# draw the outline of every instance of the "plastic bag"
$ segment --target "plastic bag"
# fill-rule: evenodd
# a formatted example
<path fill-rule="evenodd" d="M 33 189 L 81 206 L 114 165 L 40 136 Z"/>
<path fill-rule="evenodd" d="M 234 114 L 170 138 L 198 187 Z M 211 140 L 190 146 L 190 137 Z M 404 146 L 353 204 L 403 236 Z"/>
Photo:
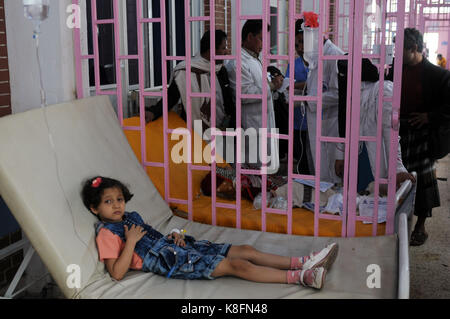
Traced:
<path fill-rule="evenodd" d="M 266 198 L 266 207 L 282 210 L 286 211 L 288 206 L 287 204 L 287 200 L 283 197 L 279 196 L 274 196 L 272 193 L 268 192 Z M 262 193 L 261 193 L 255 197 L 253 204 L 254 209 L 258 210 L 262 208 Z"/>

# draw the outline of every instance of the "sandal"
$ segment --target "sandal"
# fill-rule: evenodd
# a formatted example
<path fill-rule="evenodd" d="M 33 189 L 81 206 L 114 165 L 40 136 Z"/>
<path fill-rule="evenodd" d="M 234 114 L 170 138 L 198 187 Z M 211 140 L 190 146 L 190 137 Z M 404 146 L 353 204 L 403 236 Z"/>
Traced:
<path fill-rule="evenodd" d="M 428 233 L 427 233 L 424 231 L 413 231 L 413 234 L 412 232 L 411 236 L 410 246 L 420 246 L 424 244 L 428 238 Z"/>

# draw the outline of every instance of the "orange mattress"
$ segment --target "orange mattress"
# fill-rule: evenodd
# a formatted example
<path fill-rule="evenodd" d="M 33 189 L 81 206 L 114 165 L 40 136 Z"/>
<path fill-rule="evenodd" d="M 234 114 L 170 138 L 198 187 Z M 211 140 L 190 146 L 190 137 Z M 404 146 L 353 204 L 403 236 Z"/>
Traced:
<path fill-rule="evenodd" d="M 200 189 L 201 180 L 209 173 L 205 171 L 193 171 L 192 176 L 193 206 L 193 220 L 200 223 L 211 224 L 212 218 L 212 212 L 211 198 L 202 195 Z M 147 151 L 147 161 L 160 163 L 164 163 L 163 122 L 161 117 L 158 121 L 147 124 L 146 129 Z M 170 181 L 169 189 L 171 198 L 188 200 L 187 164 L 176 164 L 170 159 L 169 171 Z M 293 218 L 292 233 L 296 235 L 314 236 L 314 213 L 304 209 L 296 208 L 292 210 Z M 261 230 L 261 211 L 253 209 L 253 203 L 242 198 L 241 205 L 241 225 L 243 229 L 256 230 Z M 266 232 L 287 233 L 287 216 L 275 214 L 266 214 Z M 319 236 L 330 237 L 341 237 L 342 225 L 340 221 L 321 219 L 319 223 Z M 216 208 L 216 216 L 217 226 L 236 227 L 236 210 L 230 209 Z M 148 167 L 146 172 L 163 198 L 165 194 L 164 181 L 164 169 L 157 167 Z M 125 131 L 126 136 L 137 158 L 141 161 L 140 131 Z M 185 128 L 186 124 L 177 114 L 169 112 L 169 129 Z M 357 222 L 356 229 L 356 236 L 372 236 L 372 224 L 365 225 L 361 222 Z M 124 119 L 124 126 L 139 126 L 139 118 Z M 172 141 L 169 134 L 169 155 L 175 145 L 180 146 L 181 139 Z M 188 211 L 187 205 L 177 204 L 170 204 L 172 208 L 184 212 Z M 385 224 L 378 224 L 378 235 L 385 235 Z M 217 200 L 223 203 L 234 204 L 236 203 L 219 199 Z M 206 162 L 194 164 L 196 165 L 207 166 Z"/>

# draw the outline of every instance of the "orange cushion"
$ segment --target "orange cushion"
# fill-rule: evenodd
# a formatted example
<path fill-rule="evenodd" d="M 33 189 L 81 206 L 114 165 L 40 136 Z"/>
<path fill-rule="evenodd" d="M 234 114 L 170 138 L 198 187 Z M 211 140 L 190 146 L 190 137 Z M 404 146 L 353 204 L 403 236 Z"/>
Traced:
<path fill-rule="evenodd" d="M 187 172 L 188 166 L 185 162 L 178 164 L 172 160 L 172 150 L 176 154 L 185 155 L 180 150 L 183 140 L 181 137 L 172 141 L 173 134 L 169 134 L 168 140 L 169 144 L 169 186 L 170 198 L 188 200 L 188 189 L 187 184 L 188 180 L 188 176 Z M 146 162 L 164 163 L 164 148 L 163 119 L 161 118 L 146 125 L 146 139 L 147 143 L 146 156 Z M 157 167 L 148 167 L 147 172 L 160 194 L 164 199 L 165 193 L 164 184 L 165 186 L 164 169 Z M 140 131 L 130 131 L 126 130 L 125 134 L 138 160 L 141 161 L 141 135 Z M 208 173 L 208 171 L 204 171 L 192 170 L 192 183 L 193 197 L 196 198 L 201 194 L 200 188 L 201 182 Z M 186 129 L 186 122 L 173 112 L 169 112 L 168 129 Z M 139 126 L 140 120 L 137 116 L 124 120 L 124 126 L 135 127 Z M 202 161 L 192 163 L 197 166 L 210 166 L 202 156 L 197 156 Z M 197 135 L 196 141 L 201 144 L 201 150 L 205 150 L 207 144 Z M 194 145 L 194 135 L 191 140 L 192 145 Z M 198 160 L 196 159 L 193 154 L 193 160 Z M 227 164 L 217 164 L 222 166 Z M 173 146 L 177 146 L 176 150 Z M 211 159 L 207 158 L 208 162 Z"/>

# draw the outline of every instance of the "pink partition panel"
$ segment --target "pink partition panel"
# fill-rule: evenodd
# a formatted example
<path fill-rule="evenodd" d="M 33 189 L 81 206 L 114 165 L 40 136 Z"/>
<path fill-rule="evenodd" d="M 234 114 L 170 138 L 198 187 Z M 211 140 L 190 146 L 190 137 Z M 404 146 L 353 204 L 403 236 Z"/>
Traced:
<path fill-rule="evenodd" d="M 241 229 L 241 174 L 261 175 L 263 184 L 262 203 L 266 203 L 267 176 L 264 172 L 266 165 L 260 171 L 244 170 L 241 164 L 242 135 L 240 131 L 232 133 L 213 130 L 211 136 L 213 146 L 218 136 L 235 136 L 237 141 L 236 160 L 236 205 L 217 203 L 216 185 L 217 187 L 215 153 L 214 146 L 211 167 L 192 165 L 192 150 L 188 157 L 188 200 L 183 200 L 170 197 L 169 176 L 170 178 L 168 139 L 173 130 L 168 130 L 168 80 L 167 69 L 168 61 L 177 60 L 185 60 L 187 66 L 186 79 L 186 98 L 187 128 L 183 134 L 192 134 L 192 98 L 207 97 L 211 99 L 211 126 L 216 127 L 216 103 L 215 60 L 235 60 L 237 77 L 236 100 L 236 126 L 242 127 L 241 100 L 247 98 L 261 98 L 262 122 L 263 128 L 267 128 L 267 106 L 268 88 L 264 85 L 261 94 L 253 96 L 243 94 L 241 87 L 242 82 L 241 27 L 246 19 L 261 19 L 263 23 L 263 43 L 262 66 L 265 74 L 271 60 L 287 61 L 291 66 L 295 66 L 295 21 L 302 17 L 302 13 L 296 11 L 296 1 L 288 1 L 289 22 L 289 53 L 285 56 L 280 54 L 270 55 L 270 37 L 267 27 L 270 22 L 270 0 L 262 0 L 262 15 L 242 15 L 242 0 L 236 0 L 234 14 L 237 22 L 236 35 L 233 45 L 236 52 L 234 56 L 217 56 L 215 49 L 215 32 L 210 32 L 211 50 L 211 91 L 207 93 L 193 93 L 191 87 L 191 23 L 209 21 L 211 30 L 215 29 L 216 24 L 214 12 L 215 0 L 209 0 L 211 16 L 193 17 L 190 11 L 190 0 L 185 0 L 185 57 L 169 56 L 167 52 L 167 40 L 166 27 L 169 22 L 165 0 L 160 0 L 160 17 L 143 18 L 143 0 L 137 0 L 138 55 L 122 54 L 120 42 L 119 0 L 113 0 L 114 19 L 97 20 L 97 0 L 92 0 L 92 34 L 97 35 L 98 26 L 104 24 L 114 25 L 116 76 L 117 86 L 115 90 L 103 91 L 100 85 L 98 36 L 93 37 L 94 55 L 83 55 L 81 48 L 80 29 L 74 29 L 78 98 L 83 98 L 82 60 L 94 59 L 95 89 L 97 95 L 117 95 L 119 120 L 124 130 L 138 130 L 141 135 L 141 157 L 143 167 L 164 167 L 165 189 L 165 200 L 169 203 L 179 203 L 188 205 L 188 219 L 193 220 L 192 172 L 196 170 L 212 171 L 212 224 L 217 225 L 216 208 L 236 209 L 236 227 Z M 358 165 L 352 159 L 358 158 L 360 141 L 377 142 L 376 176 L 380 170 L 381 152 L 381 119 L 378 124 L 377 137 L 360 136 L 360 127 L 361 61 L 362 57 L 379 58 L 379 69 L 384 71 L 386 32 L 377 35 L 376 40 L 381 46 L 380 55 L 363 54 L 362 48 L 363 34 L 362 30 L 365 2 L 354 0 L 336 1 L 336 21 L 333 30 L 339 43 L 345 42 L 337 30 L 348 33 L 348 55 L 324 56 L 323 46 L 319 44 L 318 83 L 318 96 L 296 96 L 294 90 L 289 90 L 289 131 L 293 133 L 294 123 L 294 103 L 300 101 L 317 103 L 317 114 L 322 114 L 323 72 L 325 61 L 348 60 L 347 125 L 345 138 L 322 136 L 322 125 L 321 116 L 317 116 L 316 144 L 327 143 L 341 144 L 345 149 L 345 165 L 343 185 L 344 211 L 342 217 L 320 213 L 320 187 L 315 188 L 314 236 L 319 236 L 319 221 L 325 219 L 342 221 L 342 236 L 355 236 L 356 221 L 373 221 L 373 236 L 377 235 L 377 214 L 368 219 L 356 216 L 356 188 Z M 383 90 L 379 91 L 378 119 L 382 118 L 382 102 L 388 100 L 393 104 L 393 128 L 391 136 L 389 179 L 376 178 L 376 190 L 380 184 L 389 184 L 388 201 L 388 215 L 386 229 L 387 234 L 393 234 L 395 207 L 395 182 L 398 139 L 398 116 L 400 108 L 401 69 L 402 63 L 401 55 L 397 53 L 394 96 L 390 99 L 384 98 Z M 145 97 L 161 97 L 163 101 L 164 147 L 164 163 L 152 163 L 147 161 L 146 154 L 147 141 L 145 134 Z M 157 41 L 161 41 L 162 69 L 162 92 L 146 92 L 144 70 L 145 63 L 143 31 L 144 26 L 151 23 L 160 24 L 162 33 Z M 136 58 L 139 63 L 139 103 L 140 123 L 138 127 L 123 127 L 123 96 L 121 62 Z M 292 234 L 292 186 L 295 178 L 300 178 L 314 181 L 318 186 L 320 182 L 321 147 L 316 147 L 316 168 L 313 176 L 293 174 L 293 147 L 294 140 L 292 135 L 273 134 L 269 132 L 268 137 L 287 140 L 289 145 L 288 162 L 288 210 L 284 211 L 269 208 L 264 205 L 261 210 L 262 231 L 266 231 L 266 213 L 287 215 L 287 233 Z M 377 0 L 378 4 L 383 8 L 382 29 L 386 29 L 387 19 L 394 19 L 397 23 L 397 30 L 403 30 L 405 19 L 405 1 L 399 1 L 395 6 L 391 0 Z M 320 21 L 319 32 L 320 38 L 329 36 L 326 19 L 329 0 L 320 0 L 314 7 Z M 402 52 L 403 44 L 403 32 L 397 32 L 396 52 Z M 348 30 L 339 30 L 339 18 L 348 17 Z M 290 67 L 290 87 L 294 87 L 295 75 L 295 67 Z M 264 159 L 267 154 L 267 144 L 262 142 Z M 380 72 L 380 87 L 383 88 L 384 72 Z M 376 208 L 378 208 L 379 191 L 376 191 Z M 78 5 L 80 0 L 73 0 L 74 4 Z M 346 12 L 356 13 L 346 17 Z M 410 22 L 414 19 L 410 12 Z M 417 10 L 423 11 L 423 6 Z"/>

